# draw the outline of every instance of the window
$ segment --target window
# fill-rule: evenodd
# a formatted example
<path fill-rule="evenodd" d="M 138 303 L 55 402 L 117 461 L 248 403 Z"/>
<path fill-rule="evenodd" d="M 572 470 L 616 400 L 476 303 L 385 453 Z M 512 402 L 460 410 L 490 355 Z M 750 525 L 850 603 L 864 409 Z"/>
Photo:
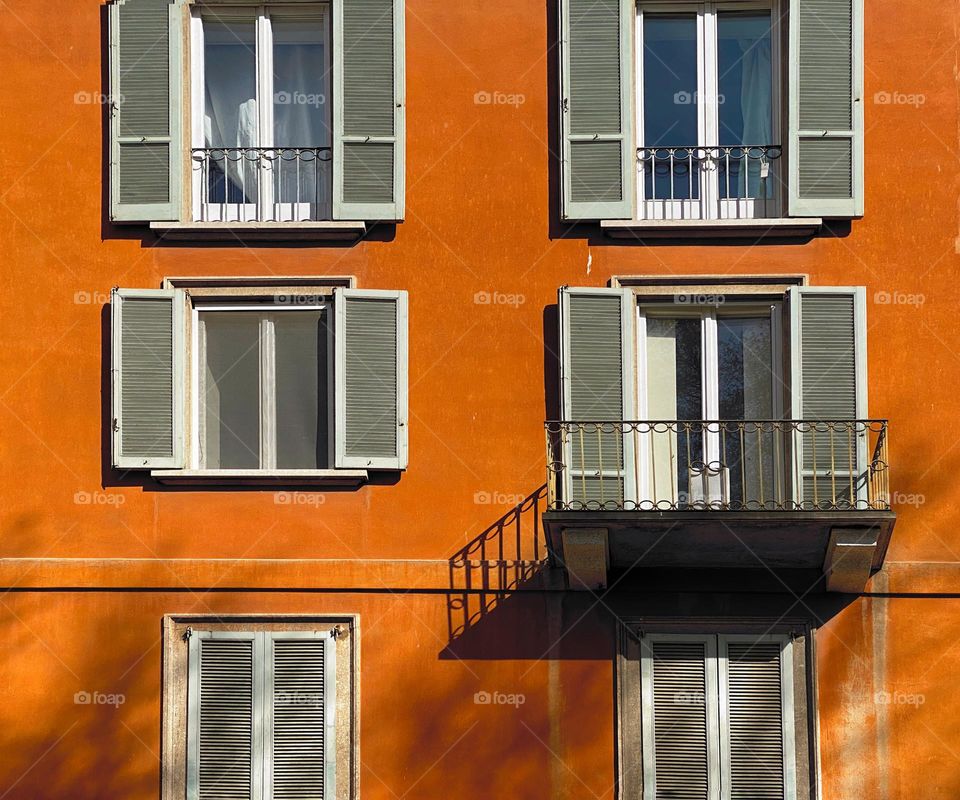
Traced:
<path fill-rule="evenodd" d="M 759 286 L 725 293 L 724 284 L 699 284 L 710 291 L 699 296 L 683 286 L 663 287 L 646 282 L 636 288 L 563 288 L 559 293 L 561 358 L 561 420 L 548 424 L 548 462 L 558 477 L 561 508 L 602 510 L 631 509 L 664 511 L 718 509 L 760 511 L 877 509 L 889 507 L 885 484 L 885 421 L 867 419 L 865 290 L 857 287 Z"/>
<path fill-rule="evenodd" d="M 174 287 L 158 290 L 115 290 L 113 296 L 113 465 L 119 468 L 153 470 L 156 477 L 167 480 L 268 475 L 303 479 L 334 480 L 363 479 L 366 470 L 406 468 L 406 293 L 320 285 L 295 290 L 296 280 L 275 279 L 284 292 L 272 295 L 270 287 L 203 286 L 200 279 L 189 280 L 189 291 Z"/>
<path fill-rule="evenodd" d="M 806 743 L 807 735 L 796 736 L 797 727 L 806 728 L 805 702 L 806 690 L 802 654 L 794 654 L 794 644 L 789 635 L 646 633 L 639 641 L 639 687 L 627 664 L 626 696 L 640 707 L 640 742 L 626 743 L 625 750 L 641 759 L 643 800 L 662 800 L 679 796 L 709 800 L 793 800 L 805 796 L 804 753 L 798 755 L 796 739 Z"/>
<path fill-rule="evenodd" d="M 325 0 L 228 4 L 214 0 L 168 3 L 155 0 L 110 0 L 110 94 L 115 98 L 110 121 L 110 204 L 112 221 L 146 223 L 180 238 L 196 233 L 225 238 L 239 235 L 344 238 L 361 234 L 366 223 L 402 220 L 404 209 L 404 3 L 400 0 Z"/>
<path fill-rule="evenodd" d="M 207 618 L 167 617 L 164 628 L 164 728 L 169 732 L 164 741 L 163 800 L 198 800 L 215 797 L 267 800 L 291 797 L 319 797 L 342 800 L 353 798 L 356 757 L 356 670 L 355 657 L 356 619 L 351 617 L 289 621 L 265 618 Z"/>
<path fill-rule="evenodd" d="M 779 57 L 777 44 L 780 37 L 776 4 L 706 2 L 669 6 L 641 3 L 637 10 L 638 164 L 638 207 L 644 219 L 690 219 L 771 217 L 780 215 Z"/>
<path fill-rule="evenodd" d="M 298 7 L 267 6 L 242 12 L 196 6 L 192 18 L 193 149 L 192 154 L 194 220 L 218 221 L 274 220 L 295 221 L 331 219 L 332 209 L 332 179 L 330 22 L 328 6 L 304 4 Z"/>
<path fill-rule="evenodd" d="M 816 230 L 824 217 L 855 217 L 863 214 L 863 1 L 854 0 L 560 0 L 560 59 L 562 215 L 567 220 L 601 220 L 607 232 L 701 229 L 794 232 Z"/>

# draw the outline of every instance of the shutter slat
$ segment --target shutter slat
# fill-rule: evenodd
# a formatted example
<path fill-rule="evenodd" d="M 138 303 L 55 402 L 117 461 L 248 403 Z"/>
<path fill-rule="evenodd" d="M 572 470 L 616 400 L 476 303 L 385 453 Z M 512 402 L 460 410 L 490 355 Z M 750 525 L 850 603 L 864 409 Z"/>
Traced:
<path fill-rule="evenodd" d="M 730 767 L 729 782 L 731 800 L 784 800 L 784 784 L 783 702 L 781 684 L 780 644 L 774 643 L 745 642 L 728 642 L 727 647 L 727 682 Z"/>
<path fill-rule="evenodd" d="M 124 468 L 182 467 L 182 366 L 184 361 L 181 335 L 183 296 L 180 291 L 115 290 L 111 302 L 114 328 L 113 409 L 115 433 L 113 439 L 113 465 Z"/>
<path fill-rule="evenodd" d="M 701 642 L 682 642 L 656 641 L 651 644 L 653 659 L 653 716 L 656 800 L 709 800 L 709 748 L 706 698 L 708 692 L 706 666 L 706 645 Z"/>
<path fill-rule="evenodd" d="M 622 218 L 631 216 L 632 203 L 628 186 L 628 178 L 634 158 L 628 150 L 632 120 L 629 72 L 632 60 L 628 39 L 632 4 L 616 0 L 564 0 L 562 66 L 566 82 L 563 117 L 565 165 L 564 188 L 564 217 L 570 219 Z"/>
<path fill-rule="evenodd" d="M 325 749 L 335 745 L 326 741 L 326 715 L 325 654 L 326 640 L 318 639 L 293 640 L 274 638 L 272 642 L 273 677 L 272 780 L 272 800 L 314 800 L 326 797 Z"/>
<path fill-rule="evenodd" d="M 249 639 L 200 639 L 199 694 L 199 736 L 198 795 L 201 800 L 248 800 L 253 797 L 253 709 L 254 699 L 253 654 L 254 642 Z"/>

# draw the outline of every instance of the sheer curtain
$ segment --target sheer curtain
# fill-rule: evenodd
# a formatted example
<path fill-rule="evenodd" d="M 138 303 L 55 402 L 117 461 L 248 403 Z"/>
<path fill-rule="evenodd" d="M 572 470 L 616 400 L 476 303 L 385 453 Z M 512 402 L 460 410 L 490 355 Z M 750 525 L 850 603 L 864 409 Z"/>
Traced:
<path fill-rule="evenodd" d="M 743 145 L 767 145 L 772 143 L 772 95 L 770 39 L 768 35 L 762 38 L 744 40 L 745 49 L 742 60 L 741 104 L 743 125 Z M 741 170 L 741 197 L 760 197 L 760 163 L 749 158 L 747 170 Z M 768 195 L 770 187 L 765 187 Z"/>

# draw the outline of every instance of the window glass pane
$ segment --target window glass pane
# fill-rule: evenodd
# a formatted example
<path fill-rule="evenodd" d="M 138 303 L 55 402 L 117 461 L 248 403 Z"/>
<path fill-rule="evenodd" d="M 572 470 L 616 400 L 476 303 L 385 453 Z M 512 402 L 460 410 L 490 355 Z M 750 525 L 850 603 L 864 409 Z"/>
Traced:
<path fill-rule="evenodd" d="M 720 12 L 718 16 L 718 80 L 719 144 L 756 146 L 780 144 L 772 141 L 773 110 L 772 105 L 771 22 L 770 11 Z M 729 164 L 721 162 L 720 186 L 724 197 L 747 197 L 770 196 L 771 187 L 761 183 L 761 163 L 759 158 L 748 158 L 746 153 L 733 151 Z"/>
<path fill-rule="evenodd" d="M 327 467 L 327 354 L 326 329 L 320 311 L 293 311 L 274 314 L 275 341 L 277 468 L 315 469 Z"/>
<path fill-rule="evenodd" d="M 260 378 L 259 315 L 251 312 L 228 312 L 202 312 L 203 360 L 201 367 L 201 395 L 200 410 L 202 430 L 201 442 L 203 467 L 209 469 L 255 469 L 260 467 Z"/>
<path fill-rule="evenodd" d="M 222 23 L 204 19 L 204 143 L 207 148 L 252 148 L 259 144 L 256 75 L 255 21 Z M 241 152 L 228 150 L 211 153 L 206 165 L 207 196 L 210 203 L 254 203 L 258 192 L 257 159 L 245 157 Z"/>
<path fill-rule="evenodd" d="M 643 147 L 692 147 L 699 143 L 698 129 L 697 18 L 695 14 L 671 15 L 645 14 L 643 18 Z M 662 158 L 657 159 L 647 158 L 645 166 L 646 197 L 660 199 L 689 199 L 698 197 L 698 170 L 690 151 L 682 151 L 671 160 L 666 153 L 658 153 Z"/>

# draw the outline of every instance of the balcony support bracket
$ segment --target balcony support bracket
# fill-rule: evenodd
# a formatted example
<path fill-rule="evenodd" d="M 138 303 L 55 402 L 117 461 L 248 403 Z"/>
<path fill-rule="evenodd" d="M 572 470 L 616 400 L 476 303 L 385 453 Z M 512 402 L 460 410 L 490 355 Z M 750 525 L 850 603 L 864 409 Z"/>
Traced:
<path fill-rule="evenodd" d="M 610 560 L 609 555 L 608 532 L 607 528 L 588 528 L 586 529 L 564 529 L 561 534 L 562 550 L 561 557 L 567 572 L 570 590 L 593 591 L 606 588 Z"/>
<path fill-rule="evenodd" d="M 852 593 L 862 592 L 871 573 L 878 544 L 878 532 L 876 528 L 859 529 L 853 528 L 833 528 L 830 533 L 828 545 L 822 571 L 826 577 L 826 589 L 831 592 Z"/>

